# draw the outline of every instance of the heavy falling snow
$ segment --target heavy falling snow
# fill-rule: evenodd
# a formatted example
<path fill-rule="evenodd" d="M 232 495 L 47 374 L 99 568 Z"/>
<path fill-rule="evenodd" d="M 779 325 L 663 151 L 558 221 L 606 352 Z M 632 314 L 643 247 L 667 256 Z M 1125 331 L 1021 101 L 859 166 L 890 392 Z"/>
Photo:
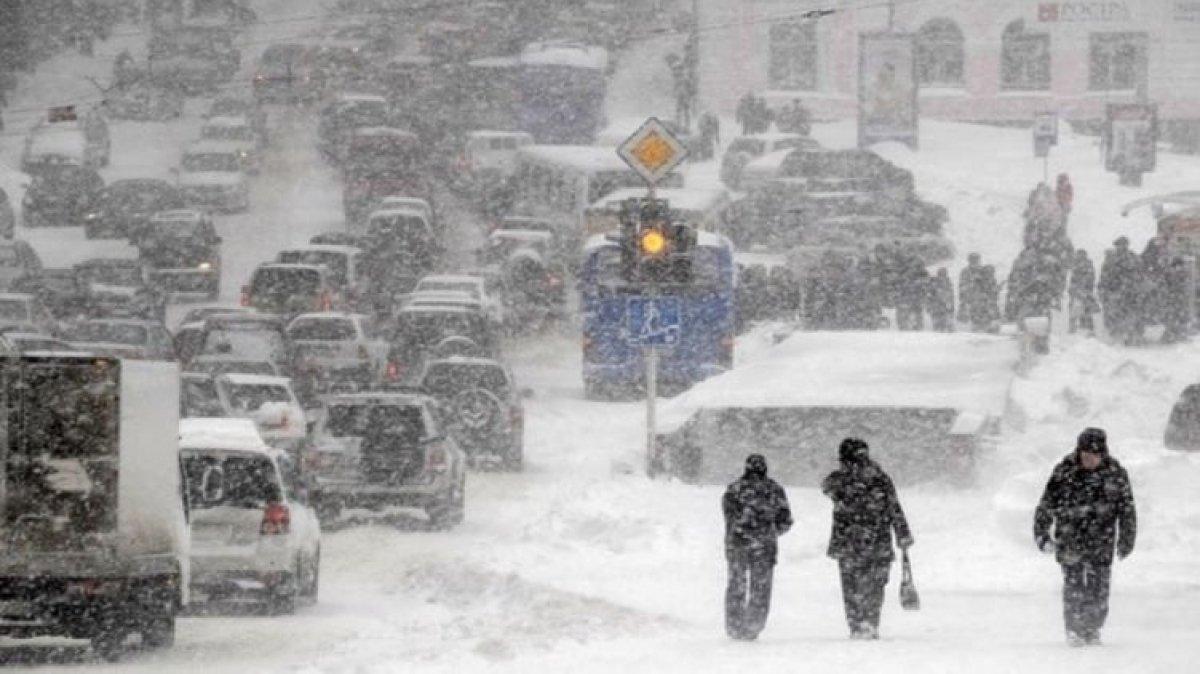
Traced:
<path fill-rule="evenodd" d="M 15 670 L 122 672 L 1186 672 L 1200 659 L 1200 457 L 1200 433 L 1168 443 L 1168 425 L 1200 421 L 1171 411 L 1200 377 L 1195 252 L 1182 230 L 1200 221 L 1200 13 L 1187 2 L 1012 2 L 913 0 L 890 3 L 721 0 L 414 0 L 0 0 L 0 403 L 0 663 Z M 1053 470 L 1087 427 L 1101 428 L 1137 499 L 1135 549 L 1112 564 L 1111 601 L 1101 646 L 1072 648 L 1064 631 L 1062 571 L 1034 539 L 1034 511 Z M 593 204 L 619 189 L 641 197 L 646 183 L 619 159 L 617 147 L 655 116 L 690 152 L 656 190 L 696 232 L 690 289 L 680 290 L 683 338 L 660 354 L 655 449 L 648 453 L 642 361 L 623 313 L 639 282 L 622 276 L 620 203 Z M 909 550 L 921 610 L 902 610 L 898 547 L 875 639 L 848 632 L 837 561 L 828 556 L 833 506 L 821 487 L 846 437 L 861 437 L 893 482 L 914 541 Z M 786 491 L 793 523 L 779 538 L 769 616 L 755 640 L 727 635 L 724 494 L 755 452 Z M 883 103 L 859 100 L 859 70 L 897 53 L 859 48 L 858 33 L 909 39 L 899 72 L 865 80 L 882 101 L 897 78 L 921 89 L 914 127 L 860 144 Z M 120 595 L 154 563 L 178 575 L 161 602 L 145 585 L 112 626 L 93 616 L 71 630 L 48 603 Z M 1107 103 L 1158 103 L 1154 166 L 1131 171 L 1134 149 L 1106 167 L 1123 120 L 1106 125 Z M 1074 249 L 1086 251 L 1098 279 L 1091 330 L 1072 318 Z M 975 252 L 995 273 L 977 316 L 960 304 L 960 275 Z M 145 178 L 141 220 L 92 193 L 102 184 Z M 1030 127 L 1039 112 L 1057 113 L 1057 142 L 1037 158 Z M 1144 268 L 1125 278 L 1104 263 L 1119 236 Z M 939 316 L 938 269 L 950 278 L 951 314 Z M 1141 198 L 1191 192 L 1162 207 L 1122 208 Z M 1143 252 L 1154 236 L 1165 249 L 1152 271 Z M 1055 189 L 1059 174 L 1070 176 L 1069 215 Z M 100 572 L 77 560 L 109 550 Z M 93 118 L 105 120 L 107 141 L 91 139 Z M 82 368 L 46 375 L 46 362 Z M 172 640 L 160 631 L 178 608 Z"/>

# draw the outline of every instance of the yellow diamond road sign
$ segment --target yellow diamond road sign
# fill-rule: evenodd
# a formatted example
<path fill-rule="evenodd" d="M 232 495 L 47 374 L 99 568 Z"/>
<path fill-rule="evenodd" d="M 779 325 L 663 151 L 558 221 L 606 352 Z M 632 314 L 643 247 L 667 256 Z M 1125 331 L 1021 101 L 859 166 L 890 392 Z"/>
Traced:
<path fill-rule="evenodd" d="M 688 154 L 682 143 L 656 118 L 651 117 L 632 135 L 618 147 L 618 155 L 649 183 L 656 183 L 682 162 Z"/>

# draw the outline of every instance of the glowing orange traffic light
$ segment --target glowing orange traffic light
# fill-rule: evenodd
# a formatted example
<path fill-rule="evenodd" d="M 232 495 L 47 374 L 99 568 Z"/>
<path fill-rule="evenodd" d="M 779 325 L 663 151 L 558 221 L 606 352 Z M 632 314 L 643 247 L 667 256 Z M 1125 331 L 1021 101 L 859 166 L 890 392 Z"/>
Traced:
<path fill-rule="evenodd" d="M 640 248 L 643 254 L 650 256 L 658 256 L 665 252 L 668 243 L 666 237 L 662 232 L 656 229 L 648 229 L 642 232 L 640 238 Z"/>

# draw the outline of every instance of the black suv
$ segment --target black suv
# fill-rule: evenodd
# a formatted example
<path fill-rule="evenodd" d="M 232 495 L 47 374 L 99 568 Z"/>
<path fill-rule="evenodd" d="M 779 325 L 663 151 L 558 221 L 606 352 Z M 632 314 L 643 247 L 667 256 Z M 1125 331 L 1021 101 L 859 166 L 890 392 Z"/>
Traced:
<path fill-rule="evenodd" d="M 87 238 L 136 238 L 152 214 L 160 211 L 183 208 L 184 201 L 177 188 L 162 179 L 127 179 L 113 182 L 102 191 L 98 199 L 97 208 L 84 216 L 84 230 Z"/>
<path fill-rule="evenodd" d="M 97 211 L 104 186 L 104 181 L 95 169 L 68 164 L 42 167 L 34 175 L 23 200 L 23 214 L 25 227 L 48 226 L 70 226 L 82 224 L 88 214 Z"/>
<path fill-rule="evenodd" d="M 492 357 L 498 355 L 498 340 L 490 323 L 482 312 L 461 306 L 433 306 L 413 307 L 409 306 L 396 312 L 395 323 L 389 334 L 390 345 L 384 376 L 385 385 L 412 385 L 414 378 L 422 371 L 426 359 L 456 356 Z"/>
<path fill-rule="evenodd" d="M 446 424 L 473 463 L 496 459 L 507 470 L 521 470 L 523 462 L 523 441 L 524 413 L 519 394 L 510 370 L 495 359 L 457 356 L 427 362 L 418 383 L 420 390 L 433 397 Z"/>
<path fill-rule="evenodd" d="M 152 280 L 158 291 L 178 299 L 215 299 L 219 296 L 221 261 L 220 239 L 212 222 L 203 212 L 189 210 L 172 210 L 158 213 L 152 216 L 135 241 L 143 261 L 150 267 Z"/>

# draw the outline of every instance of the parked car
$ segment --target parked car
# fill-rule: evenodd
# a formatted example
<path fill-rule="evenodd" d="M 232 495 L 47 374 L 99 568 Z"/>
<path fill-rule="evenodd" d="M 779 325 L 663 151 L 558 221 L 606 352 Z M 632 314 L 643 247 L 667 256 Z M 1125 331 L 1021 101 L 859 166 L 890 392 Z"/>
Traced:
<path fill-rule="evenodd" d="M 419 276 L 424 276 L 434 268 L 444 252 L 441 238 L 421 212 L 406 207 L 372 212 L 367 221 L 363 239 L 366 263 L 376 268 L 386 265 L 400 266 Z"/>
<path fill-rule="evenodd" d="M 338 162 L 343 160 L 349 148 L 349 142 L 355 130 L 364 127 L 377 127 L 384 126 L 389 122 L 390 107 L 385 97 L 371 94 L 344 93 L 338 96 L 321 110 L 317 129 L 318 139 L 318 148 L 326 158 Z"/>
<path fill-rule="evenodd" d="M 252 78 L 253 92 L 256 100 L 264 102 L 294 102 L 314 99 L 320 95 L 323 85 L 316 70 L 316 48 L 310 45 L 298 43 L 280 43 L 267 46 L 262 55 Z"/>
<path fill-rule="evenodd" d="M 221 238 L 217 233 L 211 219 L 203 212 L 192 210 L 168 210 L 154 214 L 135 240 L 142 260 L 149 267 L 152 284 L 165 298 L 177 300 L 215 299 L 219 296 L 221 269 Z"/>
<path fill-rule="evenodd" d="M 97 210 L 105 183 L 95 169 L 69 164 L 40 167 L 34 174 L 21 204 L 25 227 L 50 226 L 75 226 L 83 224 L 87 214 Z"/>
<path fill-rule="evenodd" d="M 105 114 L 112 119 L 135 121 L 165 121 L 177 119 L 183 115 L 184 97 L 177 89 L 154 86 L 147 81 L 139 81 L 111 91 L 106 94 L 103 105 Z"/>
<path fill-rule="evenodd" d="M 268 447 L 251 421 L 244 419 L 212 418 L 185 418 L 180 421 L 180 456 L 189 511 L 191 590 L 192 602 L 241 600 L 248 596 L 263 602 L 270 613 L 280 614 L 293 613 L 298 600 L 317 600 L 320 562 L 320 527 L 295 461 L 286 452 Z"/>
<path fill-rule="evenodd" d="M 309 397 L 348 385 L 353 390 L 364 390 L 379 380 L 389 348 L 387 342 L 380 338 L 374 322 L 370 317 L 359 314 L 330 312 L 301 314 L 289 323 L 286 332 L 289 345 L 292 374 L 303 397 Z"/>
<path fill-rule="evenodd" d="M 302 264 L 265 263 L 258 266 L 253 272 L 249 283 L 243 290 L 243 305 L 252 307 L 260 312 L 276 314 L 289 318 L 302 313 L 338 310 L 344 308 L 344 303 L 338 294 L 329 269 L 323 265 Z"/>
<path fill-rule="evenodd" d="M 318 514 L 323 522 L 336 520 L 343 507 L 378 508 L 389 506 L 424 508 L 432 527 L 444 528 L 460 523 L 464 517 L 466 482 L 466 455 L 438 421 L 434 400 L 426 396 L 403 393 L 368 393 L 330 395 L 306 456 L 307 463 L 315 477 L 314 491 Z"/>
<path fill-rule="evenodd" d="M 15 212 L 11 201 L 6 191 L 0 187 L 0 238 L 7 239 L 13 239 L 16 221 Z"/>
<path fill-rule="evenodd" d="M 204 114 L 205 119 L 228 117 L 243 117 L 249 120 L 251 128 L 255 131 L 260 145 L 265 145 L 268 141 L 268 135 L 267 112 L 256 100 L 246 98 L 223 96 L 213 100 Z"/>
<path fill-rule="evenodd" d="M 331 280 L 340 295 L 350 307 L 355 307 L 364 290 L 365 268 L 363 262 L 363 251 L 357 247 L 332 245 L 312 245 L 280 251 L 275 260 L 281 263 L 323 265 L 329 270 Z"/>
<path fill-rule="evenodd" d="M 33 173 L 46 165 L 56 165 L 65 159 L 80 166 L 99 168 L 108 165 L 111 153 L 111 143 L 107 122 L 97 110 L 90 110 L 78 116 L 72 114 L 62 121 L 40 121 L 31 130 L 26 138 L 21 161 L 22 172 Z"/>
<path fill-rule="evenodd" d="M 214 378 L 217 395 L 225 412 L 223 416 L 252 419 L 264 440 L 273 447 L 297 453 L 305 441 L 307 433 L 307 423 L 303 407 L 293 391 L 290 378 L 234 373 L 226 373 Z"/>
<path fill-rule="evenodd" d="M 180 190 L 187 204 L 228 212 L 241 212 L 247 210 L 250 204 L 249 186 L 244 169 L 246 164 L 241 144 L 221 141 L 197 141 L 187 148 L 182 156 L 178 180 Z"/>
<path fill-rule="evenodd" d="M 163 320 L 165 316 L 166 296 L 150 284 L 148 271 L 144 263 L 137 259 L 115 259 L 93 258 L 75 265 L 77 285 L 82 294 L 85 309 L 92 317 L 121 318 L 137 318 Z"/>
<path fill-rule="evenodd" d="M 0 241 L 0 291 L 14 290 L 14 284 L 31 280 L 35 282 L 41 275 L 43 268 L 40 258 L 36 252 L 27 242 L 17 239 Z M 36 288 L 26 287 L 19 290 L 31 292 Z"/>
<path fill-rule="evenodd" d="M 524 414 L 521 397 L 510 370 L 496 359 L 454 356 L 449 358 L 432 360 L 426 363 L 418 382 L 419 389 L 438 400 L 442 418 L 473 463 L 493 460 L 510 470 L 521 470 L 523 463 Z"/>
<path fill-rule="evenodd" d="M 95 209 L 85 214 L 83 223 L 85 235 L 89 238 L 136 238 L 152 214 L 163 210 L 183 208 L 184 200 L 178 189 L 165 180 L 140 178 L 114 181 L 102 190 L 95 204 Z"/>
<path fill-rule="evenodd" d="M 0 328 L 17 329 L 24 332 L 43 333 L 52 334 L 58 331 L 58 323 L 44 304 L 36 295 L 28 293 L 0 293 Z"/>
<path fill-rule="evenodd" d="M 485 356 L 498 356 L 498 341 L 493 327 L 481 312 L 459 306 L 437 306 L 433 307 L 405 307 L 397 311 L 388 339 L 390 346 L 384 376 L 385 384 L 402 384 L 412 381 L 421 371 L 426 360 L 454 355 Z"/>
<path fill-rule="evenodd" d="M 63 338 L 78 350 L 102 355 L 141 360 L 157 360 L 172 361 L 176 359 L 173 343 L 170 335 L 160 322 L 132 319 L 85 319 L 70 325 L 63 330 Z"/>

